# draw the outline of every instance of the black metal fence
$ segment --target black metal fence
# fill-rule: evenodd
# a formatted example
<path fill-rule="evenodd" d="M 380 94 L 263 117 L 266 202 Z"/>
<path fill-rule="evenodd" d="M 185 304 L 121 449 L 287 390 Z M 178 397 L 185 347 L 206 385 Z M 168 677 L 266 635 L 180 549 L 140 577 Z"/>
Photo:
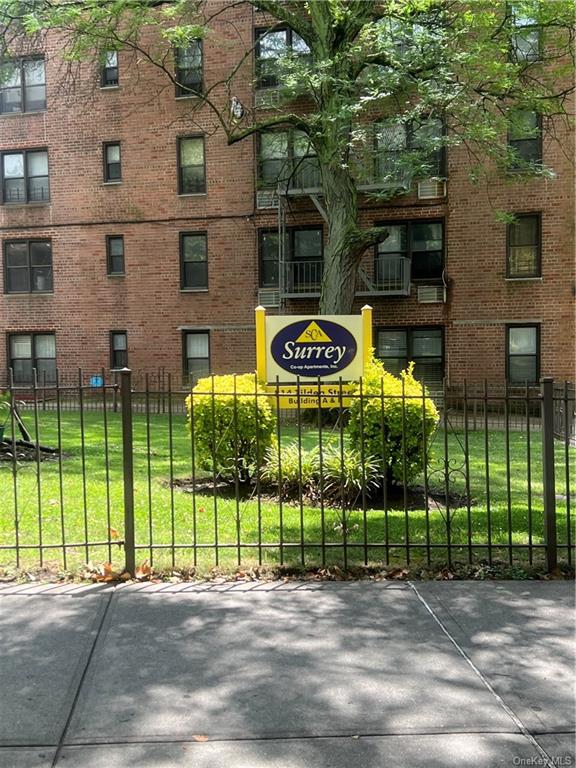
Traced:
<path fill-rule="evenodd" d="M 431 417 L 426 392 L 374 390 L 362 385 L 351 397 L 340 384 L 334 408 L 308 407 L 311 393 L 298 392 L 296 409 L 284 410 L 280 389 L 270 394 L 237 385 L 241 378 L 231 377 L 229 392 L 192 393 L 167 374 L 136 376 L 126 370 L 95 382 L 82 374 L 27 386 L 7 385 L 14 408 L 0 411 L 0 428 L 6 415 L 0 451 L 0 566 L 74 568 L 86 562 L 109 564 L 132 573 L 145 561 L 158 568 L 271 565 L 299 566 L 466 563 L 544 564 L 552 571 L 560 561 L 572 564 L 574 555 L 574 386 L 543 379 L 540 387 L 444 386 L 437 398 L 437 423 L 427 435 Z"/>

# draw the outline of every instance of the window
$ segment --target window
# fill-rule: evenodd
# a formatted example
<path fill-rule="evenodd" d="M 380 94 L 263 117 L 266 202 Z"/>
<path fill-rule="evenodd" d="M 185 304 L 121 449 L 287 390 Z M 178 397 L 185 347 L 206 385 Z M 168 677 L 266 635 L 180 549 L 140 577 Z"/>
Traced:
<path fill-rule="evenodd" d="M 110 331 L 110 344 L 111 366 L 112 369 L 117 369 L 127 367 L 128 362 L 127 341 L 127 335 L 126 331 Z"/>
<path fill-rule="evenodd" d="M 55 337 L 53 333 L 34 333 L 30 334 L 9 334 L 9 360 L 10 366 L 13 370 L 14 382 L 18 384 L 33 384 L 33 370 L 36 369 L 38 383 L 56 383 L 56 352 Z"/>
<path fill-rule="evenodd" d="M 259 279 L 260 287 L 265 288 L 275 288 L 279 286 L 279 237 L 278 230 L 261 230 L 259 234 L 259 252 L 260 258 Z"/>
<path fill-rule="evenodd" d="M 182 195 L 185 194 L 201 194 L 206 192 L 205 154 L 204 137 L 188 137 L 178 139 L 178 193 Z"/>
<path fill-rule="evenodd" d="M 5 270 L 5 293 L 44 293 L 53 291 L 52 260 L 51 242 L 47 240 L 29 241 L 23 240 L 5 242 L 4 250 Z"/>
<path fill-rule="evenodd" d="M 422 120 L 417 124 L 412 124 L 409 135 L 409 140 L 410 148 L 421 153 L 422 162 L 426 165 L 426 175 L 442 177 L 446 175 L 445 160 L 445 148 L 442 142 L 444 134 L 444 124 L 441 119 L 430 117 Z"/>
<path fill-rule="evenodd" d="M 104 181 L 105 183 L 121 181 L 121 147 L 120 142 L 108 142 L 103 145 L 104 169 Z"/>
<path fill-rule="evenodd" d="M 25 203 L 48 202 L 49 195 L 48 154 L 46 150 L 28 150 L 17 152 L 7 152 L 2 154 L 2 194 L 3 202 L 7 204 L 14 203 Z"/>
<path fill-rule="evenodd" d="M 513 6 L 511 10 L 514 30 L 511 37 L 511 57 L 513 61 L 520 62 L 529 62 L 538 61 L 541 57 L 541 31 L 535 19 L 527 16 Z"/>
<path fill-rule="evenodd" d="M 541 117 L 538 113 L 522 110 L 516 110 L 511 113 L 508 140 L 508 145 L 512 155 L 511 164 L 513 168 L 519 168 L 528 163 L 540 163 L 542 159 L 542 142 Z"/>
<path fill-rule="evenodd" d="M 393 224 L 381 221 L 378 226 L 385 226 L 388 231 L 388 237 L 376 246 L 375 265 L 375 275 L 377 283 L 386 283 L 390 276 L 390 262 L 402 257 L 411 259 L 411 279 L 415 281 L 437 282 L 442 279 L 444 255 L 443 230 L 443 223 L 438 221 L 421 221 Z"/>
<path fill-rule="evenodd" d="M 443 329 L 439 327 L 431 328 L 382 328 L 376 330 L 376 349 L 377 357 L 383 361 L 385 369 L 396 376 L 406 368 L 409 362 L 414 361 L 415 365 L 414 372 L 415 378 L 430 388 L 441 389 L 444 373 Z"/>
<path fill-rule="evenodd" d="M 374 168 L 374 182 L 392 182 L 406 186 L 410 186 L 410 175 L 407 168 L 402 168 L 402 162 L 408 145 L 407 138 L 407 130 L 404 124 L 387 121 L 375 125 Z"/>
<path fill-rule="evenodd" d="M 0 113 L 10 113 L 40 111 L 46 109 L 45 63 L 43 58 L 36 58 L 32 59 L 24 59 L 5 63 L 0 69 Z"/>
<path fill-rule="evenodd" d="M 323 271 L 323 232 L 321 227 L 308 227 L 298 228 L 292 227 L 286 229 L 285 256 L 287 291 L 311 291 L 315 288 L 319 289 Z M 260 287 L 279 287 L 279 236 L 277 230 L 259 230 L 260 280 Z"/>
<path fill-rule="evenodd" d="M 321 183 L 319 166 L 315 151 L 307 135 L 300 131 L 276 131 L 262 132 L 259 136 L 259 155 L 258 176 L 259 188 L 276 188 L 279 182 L 289 182 L 291 188 L 304 189 L 314 189 L 320 187 Z"/>
<path fill-rule="evenodd" d="M 101 87 L 104 88 L 117 86 L 119 82 L 118 57 L 118 53 L 115 51 L 109 51 L 104 53 L 104 63 L 101 72 Z"/>
<path fill-rule="evenodd" d="M 190 289 L 206 289 L 208 285 L 207 240 L 207 235 L 204 233 L 181 233 L 180 238 L 181 287 L 183 290 Z"/>
<path fill-rule="evenodd" d="M 267 30 L 256 30 L 256 75 L 258 88 L 273 87 L 279 85 L 278 70 L 278 60 L 289 53 L 299 56 L 310 56 L 310 49 L 301 37 L 290 28 L 267 32 Z"/>
<path fill-rule="evenodd" d="M 175 48 L 175 64 L 176 96 L 179 97 L 193 95 L 201 92 L 203 83 L 203 53 L 201 40 L 195 40 L 190 42 L 186 48 Z"/>
<path fill-rule="evenodd" d="M 359 159 L 361 163 L 359 179 L 360 183 L 383 185 L 390 187 L 410 188 L 414 176 L 421 178 L 446 176 L 445 163 L 445 152 L 443 144 L 444 126 L 442 120 L 437 118 L 427 118 L 408 125 L 392 120 L 379 121 L 373 124 L 373 145 L 367 154 L 359 153 Z"/>
<path fill-rule="evenodd" d="M 507 377 L 509 382 L 518 384 L 533 383 L 537 382 L 539 377 L 540 340 L 539 325 L 529 326 L 507 326 Z"/>
<path fill-rule="evenodd" d="M 507 278 L 521 278 L 538 277 L 541 273 L 541 218 L 539 214 L 516 216 L 515 222 L 508 225 Z"/>
<path fill-rule="evenodd" d="M 183 338 L 184 376 L 190 377 L 192 385 L 200 378 L 210 375 L 210 355 L 209 332 L 205 331 L 184 331 Z"/>
<path fill-rule="evenodd" d="M 107 269 L 109 275 L 119 275 L 125 273 L 124 252 L 124 238 L 120 235 L 111 235 L 106 237 L 107 261 Z"/>

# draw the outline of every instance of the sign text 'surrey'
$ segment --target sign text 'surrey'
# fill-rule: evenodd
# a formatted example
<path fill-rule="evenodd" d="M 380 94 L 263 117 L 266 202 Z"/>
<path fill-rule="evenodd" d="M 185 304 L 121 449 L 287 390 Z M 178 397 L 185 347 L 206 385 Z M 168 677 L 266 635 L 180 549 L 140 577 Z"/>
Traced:
<path fill-rule="evenodd" d="M 333 360 L 336 365 L 341 361 L 346 351 L 346 346 L 314 346 L 298 347 L 296 343 L 288 341 L 285 345 L 285 350 L 282 356 L 284 360 L 297 359 L 320 359 Z"/>
<path fill-rule="evenodd" d="M 307 319 L 292 323 L 282 328 L 272 339 L 270 348 L 272 357 L 276 364 L 289 373 L 305 377 L 314 377 L 337 374 L 347 368 L 357 355 L 358 347 L 356 340 L 347 328 L 333 321 L 320 319 L 311 320 Z"/>

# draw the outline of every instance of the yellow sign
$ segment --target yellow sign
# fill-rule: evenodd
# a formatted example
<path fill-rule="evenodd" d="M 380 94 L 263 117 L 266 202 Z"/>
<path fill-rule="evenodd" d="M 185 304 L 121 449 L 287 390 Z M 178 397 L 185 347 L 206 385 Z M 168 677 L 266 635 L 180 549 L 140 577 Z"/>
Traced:
<path fill-rule="evenodd" d="M 266 386 L 267 390 L 271 395 L 278 408 L 285 409 L 336 408 L 349 406 L 351 400 L 350 395 L 353 385 L 349 384 L 335 385 L 328 385 L 316 386 L 311 385 L 291 386 Z"/>
<path fill-rule="evenodd" d="M 335 408 L 349 405 L 352 386 L 363 374 L 365 364 L 370 358 L 372 343 L 372 308 L 365 305 L 360 316 L 266 316 L 266 310 L 262 307 L 256 308 L 256 337 L 257 375 L 279 408 Z"/>

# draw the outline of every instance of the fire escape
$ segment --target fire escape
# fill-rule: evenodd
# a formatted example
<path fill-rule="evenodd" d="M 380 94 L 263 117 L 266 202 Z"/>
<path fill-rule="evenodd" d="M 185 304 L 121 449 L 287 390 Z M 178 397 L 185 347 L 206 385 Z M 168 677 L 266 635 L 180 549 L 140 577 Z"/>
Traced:
<path fill-rule="evenodd" d="M 322 192 L 318 162 L 314 155 L 298 157 L 289 180 L 278 184 L 277 189 L 262 189 L 257 192 L 257 209 L 261 211 L 273 209 L 277 212 L 278 246 L 278 288 L 260 288 L 258 297 L 259 303 L 264 306 L 283 310 L 287 300 L 303 298 L 319 298 L 323 269 L 323 260 L 295 259 L 287 250 L 287 211 L 291 199 L 307 197 L 311 199 L 325 222 L 327 218 L 322 203 Z M 364 257 L 358 272 L 356 294 L 360 298 L 411 296 L 411 259 L 407 256 L 397 254 L 377 253 L 372 261 Z M 430 180 L 417 182 L 416 189 L 419 200 L 442 199 L 446 194 L 446 184 L 442 181 Z M 445 301 L 446 285 L 417 286 L 417 298 L 420 303 L 440 303 Z M 358 184 L 358 191 L 367 194 L 384 189 L 384 184 L 373 181 Z M 407 177 L 400 180 L 400 188 L 412 189 L 412 179 Z"/>

